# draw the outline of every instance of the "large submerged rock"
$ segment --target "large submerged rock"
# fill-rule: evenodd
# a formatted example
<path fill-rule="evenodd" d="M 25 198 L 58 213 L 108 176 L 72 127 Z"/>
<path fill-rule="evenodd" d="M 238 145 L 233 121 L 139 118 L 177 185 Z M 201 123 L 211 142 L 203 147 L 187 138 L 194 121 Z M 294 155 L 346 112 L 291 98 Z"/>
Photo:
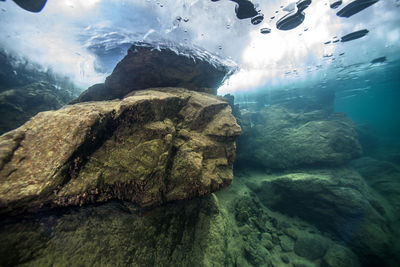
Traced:
<path fill-rule="evenodd" d="M 335 166 L 343 164 L 361 155 L 362 150 L 357 138 L 357 134 L 351 120 L 343 114 L 337 113 L 332 113 L 328 110 L 320 109 L 307 109 L 295 107 L 284 104 L 277 104 L 262 108 L 259 112 L 254 112 L 242 110 L 242 119 L 243 135 L 239 140 L 239 147 L 238 160 L 246 164 L 250 163 L 270 169 L 287 169 L 302 166 L 314 166 L 318 165 Z"/>
<path fill-rule="evenodd" d="M 232 226 L 226 213 L 215 195 L 211 194 L 202 198 L 197 198 L 189 201 L 167 205 L 150 210 L 143 216 L 138 216 L 132 204 L 113 201 L 99 205 L 90 205 L 86 207 L 66 209 L 56 215 L 49 213 L 41 214 L 40 219 L 35 218 L 28 218 L 23 221 L 0 226 L 0 266 L 18 266 L 22 265 L 31 266 L 145 266 L 205 266 L 222 265 L 234 266 L 233 250 L 229 247 L 233 233 Z"/>
<path fill-rule="evenodd" d="M 231 109 L 225 101 L 211 95 L 177 88 L 166 88 L 155 90 L 138 91 L 122 100 L 84 103 L 69 105 L 57 111 L 42 112 L 21 127 L 0 137 L 0 214 L 37 210 L 42 207 L 79 205 L 116 199 L 132 201 L 142 207 L 149 207 L 171 201 L 187 199 L 207 194 L 223 188 L 233 182 L 232 166 L 235 155 L 235 139 L 240 133 L 240 129 L 231 113 Z"/>
<path fill-rule="evenodd" d="M 344 168 L 332 169 L 305 170 L 282 175 L 273 175 L 260 180 L 256 183 L 249 185 L 265 205 L 283 213 L 299 217 L 315 225 L 320 229 L 334 234 L 353 249 L 366 262 L 373 264 L 378 264 L 387 260 L 393 256 L 393 248 L 392 230 L 389 223 L 392 211 L 388 208 L 383 199 L 372 191 L 356 171 Z"/>
<path fill-rule="evenodd" d="M 230 75 L 235 69 L 234 63 L 229 61 L 224 61 L 205 51 L 195 48 L 189 48 L 174 44 L 154 44 L 138 42 L 132 45 L 124 59 L 119 62 L 111 74 L 106 80 L 104 84 L 97 84 L 89 88 L 78 97 L 74 102 L 96 101 L 122 98 L 132 91 L 156 87 L 183 87 L 191 90 L 216 94 L 218 88 L 229 74 Z"/>

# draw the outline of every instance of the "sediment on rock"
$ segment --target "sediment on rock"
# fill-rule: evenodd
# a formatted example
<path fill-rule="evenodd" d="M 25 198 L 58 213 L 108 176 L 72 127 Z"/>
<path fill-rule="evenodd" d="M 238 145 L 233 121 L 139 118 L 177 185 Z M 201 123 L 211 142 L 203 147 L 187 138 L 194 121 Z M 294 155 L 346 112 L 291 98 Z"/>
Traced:
<path fill-rule="evenodd" d="M 188 199 L 210 193 L 229 185 L 233 179 L 232 167 L 235 155 L 235 139 L 240 133 L 240 129 L 235 120 L 227 103 L 221 99 L 210 95 L 177 88 L 165 88 L 154 90 L 138 91 L 120 101 L 110 101 L 83 103 L 66 106 L 60 110 L 40 113 L 23 126 L 1 137 L 0 142 L 2 149 L 0 161 L 4 165 L 0 171 L 0 209 L 2 214 L 15 214 L 26 211 L 34 211 L 43 207 L 80 205 L 117 199 L 131 201 L 143 207 L 150 207 L 176 200 Z M 15 147 L 15 140 L 20 144 Z"/>

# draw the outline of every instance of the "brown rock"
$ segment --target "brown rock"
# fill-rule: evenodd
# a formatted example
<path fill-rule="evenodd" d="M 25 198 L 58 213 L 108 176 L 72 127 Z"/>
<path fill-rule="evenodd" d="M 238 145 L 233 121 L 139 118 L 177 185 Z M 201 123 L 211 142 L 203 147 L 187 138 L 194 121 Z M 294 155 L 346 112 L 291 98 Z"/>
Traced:
<path fill-rule="evenodd" d="M 149 207 L 176 200 L 188 199 L 210 193 L 229 185 L 233 179 L 232 166 L 235 155 L 235 139 L 240 133 L 240 128 L 231 114 L 231 110 L 227 103 L 220 99 L 211 95 L 174 88 L 166 88 L 154 90 L 138 91 L 122 100 L 85 103 L 66 106 L 59 110 L 40 113 L 21 127 L 0 137 L 0 214 L 33 211 L 44 206 L 65 206 L 99 202 L 115 199 L 131 201 L 142 207 Z"/>
<path fill-rule="evenodd" d="M 216 94 L 218 88 L 228 75 L 232 74 L 236 67 L 233 63 L 227 61 L 225 62 L 215 56 L 197 48 L 189 48 L 178 45 L 166 44 L 153 44 L 138 42 L 132 45 L 124 59 L 119 62 L 111 74 L 106 80 L 104 84 L 98 84 L 91 87 L 80 95 L 73 103 L 89 101 L 109 100 L 123 97 L 132 91 L 158 87 L 183 87 L 191 90 Z"/>

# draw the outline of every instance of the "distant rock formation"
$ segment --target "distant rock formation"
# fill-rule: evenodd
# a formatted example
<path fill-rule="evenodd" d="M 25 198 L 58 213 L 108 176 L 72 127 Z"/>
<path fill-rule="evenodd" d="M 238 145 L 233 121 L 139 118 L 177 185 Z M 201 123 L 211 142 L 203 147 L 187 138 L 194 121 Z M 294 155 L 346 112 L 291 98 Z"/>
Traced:
<path fill-rule="evenodd" d="M 55 86 L 46 82 L 37 82 L 31 84 L 19 87 L 12 87 L 0 92 L 0 134 L 19 127 L 39 112 L 49 110 L 55 110 L 60 108 L 67 103 L 73 98 L 71 94 L 64 90 L 55 88 Z"/>
<path fill-rule="evenodd" d="M 43 207 L 78 205 L 101 202 L 115 199 L 132 201 L 142 207 L 150 207 L 176 200 L 189 199 L 216 191 L 230 184 L 233 178 L 232 167 L 235 155 L 235 139 L 241 132 L 227 102 L 212 95 L 175 88 L 164 88 L 134 92 L 122 100 L 83 103 L 67 106 L 57 111 L 42 112 L 21 127 L 0 137 L 0 214 L 15 214 L 27 211 L 35 211 Z"/>
<path fill-rule="evenodd" d="M 263 107 L 260 111 L 242 110 L 240 123 L 243 128 L 243 134 L 238 143 L 240 150 L 237 158 L 243 163 L 250 162 L 254 165 L 269 169 L 287 169 L 302 166 L 314 166 L 318 165 L 337 166 L 348 162 L 352 159 L 361 156 L 362 150 L 357 138 L 357 134 L 351 120 L 343 114 L 333 113 L 329 104 L 326 109 L 316 108 L 307 100 L 305 104 L 298 100 L 285 102 Z"/>
<path fill-rule="evenodd" d="M 0 48 L 0 135 L 4 133 L 20 126 L 40 111 L 53 110 L 61 107 L 72 100 L 77 94 L 78 90 L 68 77 L 64 77 L 55 73 L 50 69 L 46 69 L 39 65 L 31 62 L 26 59 L 9 54 Z"/>
<path fill-rule="evenodd" d="M 138 42 L 132 45 L 124 59 L 119 62 L 111 74 L 106 80 L 104 84 L 98 84 L 91 87 L 80 95 L 73 103 L 91 101 L 108 100 L 122 98 L 129 93 L 136 90 L 158 87 L 181 87 L 196 91 L 216 94 L 218 88 L 222 83 L 226 77 L 233 73 L 235 66 L 232 62 L 225 62 L 213 55 L 205 51 L 198 49 L 191 49 L 179 45 L 171 44 L 154 44 Z"/>

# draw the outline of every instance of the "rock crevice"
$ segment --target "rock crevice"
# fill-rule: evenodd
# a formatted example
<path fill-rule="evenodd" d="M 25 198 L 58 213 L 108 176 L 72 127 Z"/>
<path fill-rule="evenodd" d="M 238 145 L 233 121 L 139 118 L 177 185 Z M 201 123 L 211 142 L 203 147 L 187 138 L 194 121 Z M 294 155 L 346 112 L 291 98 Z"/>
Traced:
<path fill-rule="evenodd" d="M 109 101 L 82 103 L 67 106 L 57 111 L 43 112 L 18 129 L 0 138 L 3 148 L 2 155 L 11 154 L 14 140 L 22 133 L 26 136 L 21 141 L 21 147 L 16 150 L 8 161 L 3 157 L 0 162 L 5 162 L 0 170 L 0 174 L 3 178 L 0 186 L 1 214 L 38 210 L 44 206 L 66 206 L 100 202 L 116 199 L 131 201 L 142 207 L 150 207 L 177 200 L 187 199 L 210 193 L 230 184 L 233 177 L 232 168 L 235 152 L 235 139 L 240 133 L 240 129 L 235 120 L 227 103 L 221 99 L 210 95 L 177 88 L 165 88 L 152 90 L 138 91 L 120 101 Z M 4 177 L 10 170 L 15 170 L 10 176 Z"/>

